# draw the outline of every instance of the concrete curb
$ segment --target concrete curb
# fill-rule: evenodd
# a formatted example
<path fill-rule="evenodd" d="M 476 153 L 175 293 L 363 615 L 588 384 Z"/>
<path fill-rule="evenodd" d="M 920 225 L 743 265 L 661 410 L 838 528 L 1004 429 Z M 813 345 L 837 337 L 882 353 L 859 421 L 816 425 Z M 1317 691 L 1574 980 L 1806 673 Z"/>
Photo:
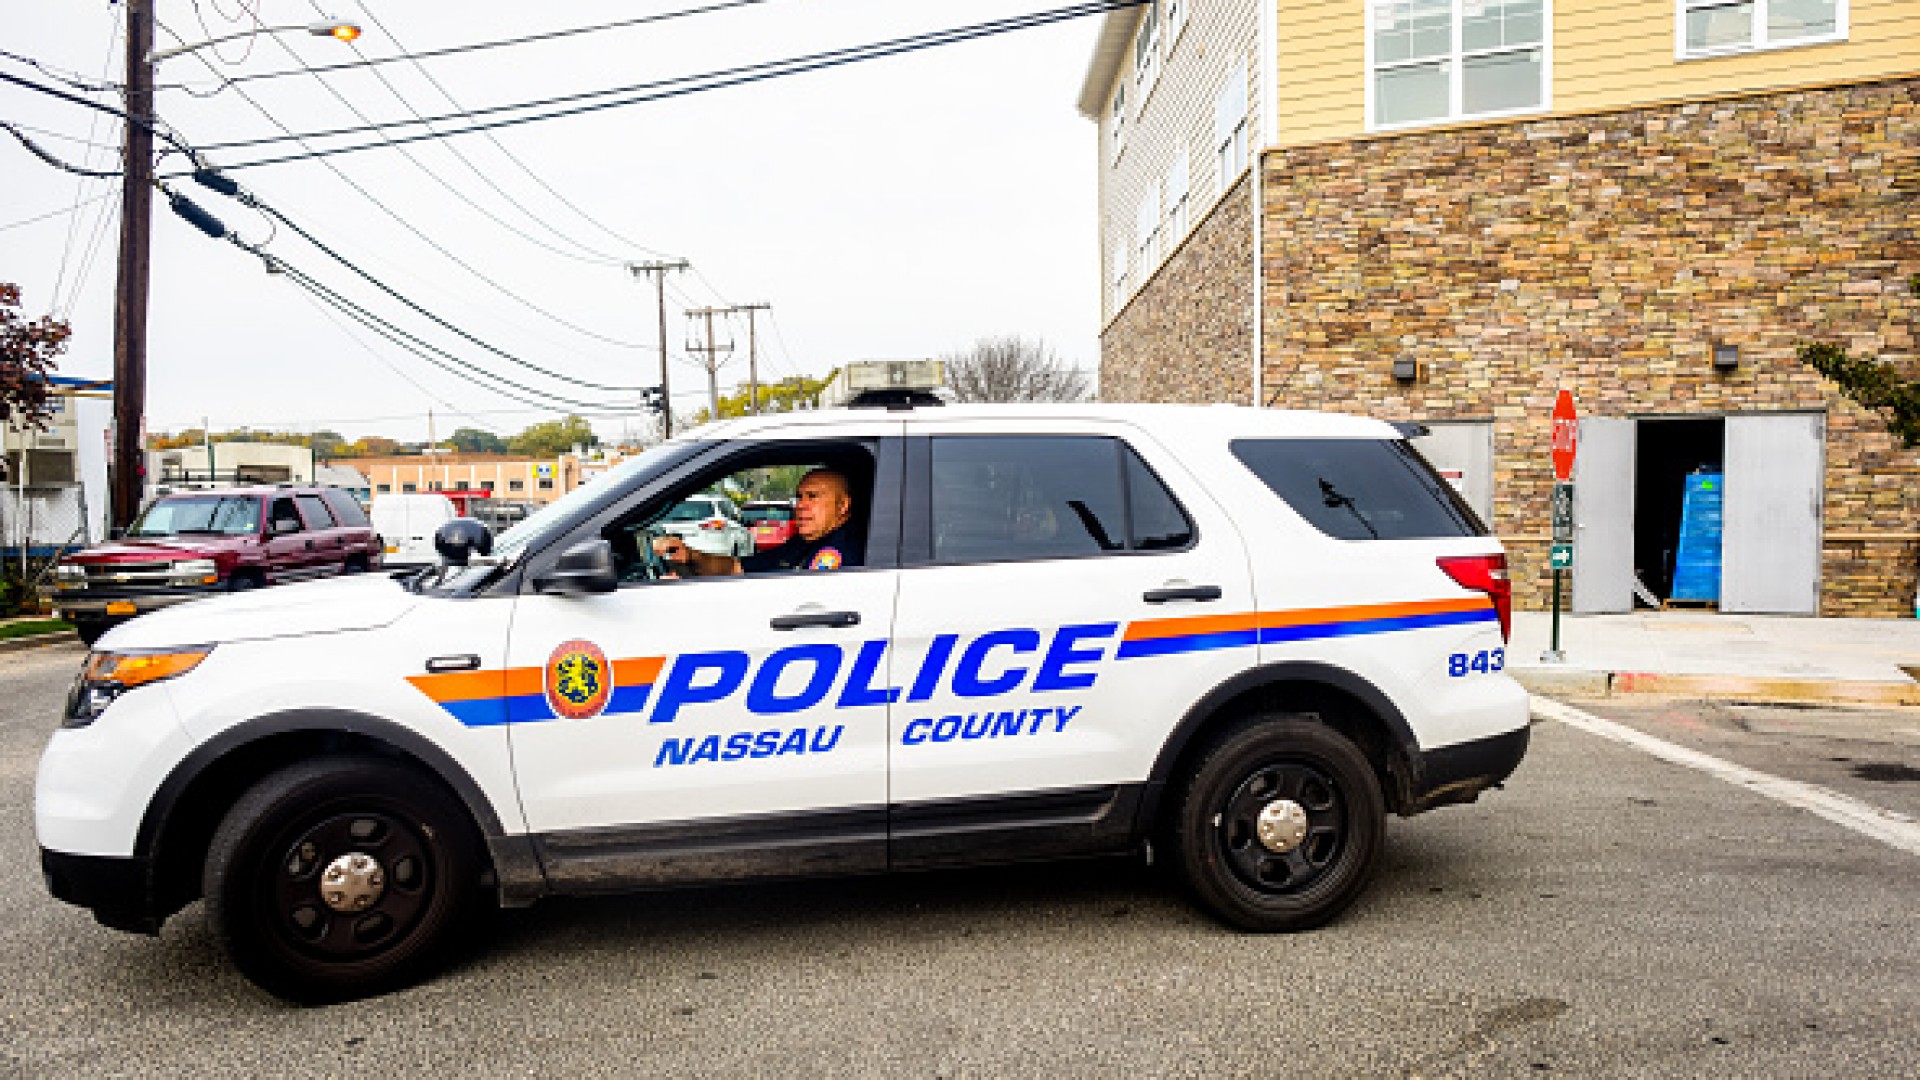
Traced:
<path fill-rule="evenodd" d="M 1920 682 L 1909 681 L 1743 676 L 1528 668 L 1510 669 L 1515 678 L 1531 692 L 1547 696 L 1602 698 L 1631 695 L 1646 695 L 1763 703 L 1814 703 L 1895 706 L 1920 705 Z"/>
<path fill-rule="evenodd" d="M 78 642 L 79 639 L 71 629 L 53 631 L 45 633 L 0 640 L 0 653 L 5 653 L 69 642 Z"/>

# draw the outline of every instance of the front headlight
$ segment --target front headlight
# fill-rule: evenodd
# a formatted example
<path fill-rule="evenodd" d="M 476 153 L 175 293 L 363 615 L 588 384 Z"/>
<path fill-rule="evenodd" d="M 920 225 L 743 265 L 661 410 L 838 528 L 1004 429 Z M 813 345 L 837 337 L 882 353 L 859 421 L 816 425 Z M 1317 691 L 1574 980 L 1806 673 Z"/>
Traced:
<path fill-rule="evenodd" d="M 214 560 L 208 559 L 179 560 L 171 564 L 169 571 L 169 583 L 176 585 L 214 584 L 218 582 L 218 569 Z"/>
<path fill-rule="evenodd" d="M 78 564 L 61 563 L 55 567 L 55 583 L 57 588 L 64 589 L 84 589 L 87 584 L 85 567 Z"/>
<path fill-rule="evenodd" d="M 97 652 L 91 654 L 70 691 L 64 727 L 84 727 L 95 719 L 121 694 L 131 689 L 189 673 L 211 653 L 213 645 L 164 650 L 121 653 Z"/>

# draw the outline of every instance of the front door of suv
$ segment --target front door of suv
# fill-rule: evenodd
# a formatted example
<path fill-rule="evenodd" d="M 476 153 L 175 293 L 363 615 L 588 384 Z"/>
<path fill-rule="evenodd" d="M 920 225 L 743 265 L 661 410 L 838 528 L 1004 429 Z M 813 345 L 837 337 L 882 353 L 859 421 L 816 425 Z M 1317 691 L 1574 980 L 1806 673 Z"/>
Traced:
<path fill-rule="evenodd" d="M 562 596 L 524 589 L 516 604 L 509 644 L 507 691 L 515 767 L 524 810 L 550 879 L 565 890 L 624 884 L 885 868 L 888 643 L 898 578 L 898 440 L 878 437 L 899 423 L 876 422 L 854 430 L 838 423 L 829 453 L 861 456 L 866 465 L 858 521 L 869 523 L 865 564 L 841 569 L 651 581 L 635 572 L 610 594 Z M 727 475 L 731 463 L 685 471 L 664 487 L 610 508 L 555 547 L 604 538 L 616 546 L 616 561 L 631 570 L 648 519 Z M 770 443 L 743 445 L 741 454 L 788 452 Z M 805 461 L 812 444 L 789 452 Z"/>
<path fill-rule="evenodd" d="M 930 421 L 931 438 L 909 440 L 900 599 L 895 631 L 895 684 L 904 691 L 894 711 L 890 746 L 893 864 L 922 865 L 977 856 L 982 844 L 1016 855 L 1100 843 L 1088 825 L 1120 823 L 1173 726 L 1201 695 L 1251 664 L 1253 648 L 1204 648 L 1223 639 L 1204 636 L 1253 610 L 1247 551 L 1224 513 L 1165 449 L 1127 428 L 1053 423 L 1045 436 L 956 424 L 950 435 Z"/>

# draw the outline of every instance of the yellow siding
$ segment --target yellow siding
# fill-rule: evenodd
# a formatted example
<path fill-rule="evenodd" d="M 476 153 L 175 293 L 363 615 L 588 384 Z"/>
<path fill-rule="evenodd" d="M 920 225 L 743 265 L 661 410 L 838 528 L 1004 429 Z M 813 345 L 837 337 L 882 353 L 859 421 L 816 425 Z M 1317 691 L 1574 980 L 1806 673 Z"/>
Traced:
<path fill-rule="evenodd" d="M 1910 0 L 1852 0 L 1847 41 L 1691 60 L 1675 59 L 1675 0 L 1549 0 L 1552 30 L 1550 114 L 1589 112 L 1692 97 L 1709 97 L 1789 87 L 1871 79 L 1920 71 L 1920 4 Z M 1286 146 L 1365 135 L 1365 14 L 1360 0 L 1265 0 L 1278 4 L 1278 143 Z"/>

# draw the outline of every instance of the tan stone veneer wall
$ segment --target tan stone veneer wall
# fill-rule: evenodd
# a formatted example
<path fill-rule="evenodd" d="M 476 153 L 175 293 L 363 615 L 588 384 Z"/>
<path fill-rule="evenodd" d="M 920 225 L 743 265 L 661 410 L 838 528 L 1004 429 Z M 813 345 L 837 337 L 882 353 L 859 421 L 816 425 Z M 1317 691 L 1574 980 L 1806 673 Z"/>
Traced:
<path fill-rule="evenodd" d="M 1254 303 L 1251 170 L 1238 181 L 1111 322 L 1101 336 L 1100 398 L 1108 402 L 1249 402 L 1252 382 Z"/>
<path fill-rule="evenodd" d="M 1269 151 L 1265 156 L 1265 383 L 1276 404 L 1366 413 L 1390 419 L 1496 418 L 1496 528 L 1515 559 L 1516 594 L 1524 605 L 1545 607 L 1549 413 L 1557 387 L 1573 388 L 1584 415 L 1619 416 L 1814 409 L 1828 413 L 1821 610 L 1826 615 L 1912 615 L 1920 513 L 1920 453 L 1900 450 L 1881 418 L 1856 407 L 1794 354 L 1800 340 L 1831 340 L 1915 370 L 1920 303 L 1911 286 L 1920 265 L 1920 77 L 1884 82 L 1368 138 Z M 1713 342 L 1739 345 L 1739 370 L 1719 376 L 1709 364 Z M 1146 371 L 1114 381 L 1164 398 L 1167 375 Z M 1418 358 L 1421 378 L 1404 387 L 1390 377 L 1394 356 Z M 1221 379 L 1207 397 L 1237 399 L 1245 381 Z M 1127 357 L 1154 346 L 1134 341 L 1111 351 Z"/>

